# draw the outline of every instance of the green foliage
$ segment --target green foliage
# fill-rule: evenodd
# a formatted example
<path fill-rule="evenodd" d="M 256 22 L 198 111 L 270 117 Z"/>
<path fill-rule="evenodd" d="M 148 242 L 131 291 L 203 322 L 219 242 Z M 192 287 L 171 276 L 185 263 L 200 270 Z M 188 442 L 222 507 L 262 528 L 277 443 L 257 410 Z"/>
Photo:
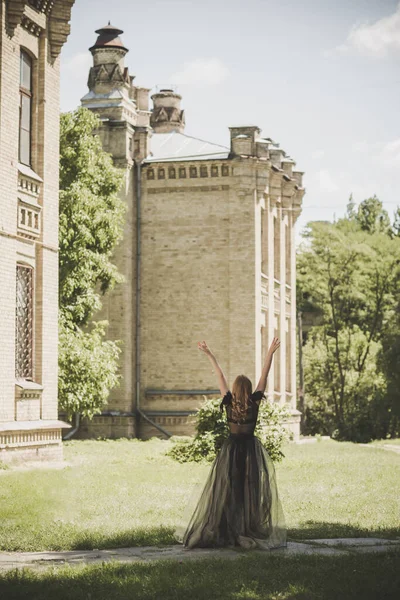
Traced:
<path fill-rule="evenodd" d="M 337 342 L 340 356 L 346 359 L 341 363 L 336 360 L 336 339 L 332 336 L 327 336 L 324 327 L 314 327 L 308 339 L 304 351 L 305 380 L 307 392 L 307 404 L 314 410 L 308 412 L 308 421 L 307 434 L 319 432 L 337 439 L 350 439 L 357 442 L 367 442 L 381 435 L 381 422 L 379 415 L 380 400 L 385 393 L 385 379 L 377 364 L 377 357 L 382 345 L 378 342 L 371 343 L 364 366 L 361 370 L 359 362 L 368 345 L 368 337 L 355 325 L 351 330 L 343 329 L 339 331 Z M 340 365 L 345 373 L 343 388 L 343 403 L 340 398 L 341 382 L 341 373 L 339 367 Z M 327 381 L 330 385 L 326 386 Z"/>
<path fill-rule="evenodd" d="M 191 461 L 198 462 L 205 461 L 210 462 L 214 460 L 224 441 L 228 438 L 229 432 L 225 411 L 221 412 L 219 407 L 222 399 L 206 399 L 196 414 L 196 434 L 194 438 L 183 438 L 174 440 L 174 444 L 167 454 L 182 463 Z M 284 457 L 281 447 L 289 435 L 283 425 L 283 420 L 289 416 L 286 408 L 262 400 L 260 407 L 258 420 L 255 433 L 269 454 L 272 460 L 278 462 Z"/>
<path fill-rule="evenodd" d="M 72 112 L 61 115 L 60 145 L 60 216 L 59 239 L 60 252 L 59 271 L 60 339 L 59 362 L 59 407 L 70 417 L 76 412 L 88 418 L 101 411 L 107 400 L 110 391 L 118 382 L 117 375 L 119 348 L 117 343 L 103 340 L 108 322 L 95 323 L 90 320 L 101 307 L 101 294 L 123 280 L 111 258 L 116 245 L 122 236 L 124 217 L 124 204 L 117 195 L 123 180 L 122 172 L 113 166 L 111 155 L 103 151 L 100 138 L 93 133 L 100 124 L 99 119 L 87 109 L 79 108 Z"/>
<path fill-rule="evenodd" d="M 355 220 L 359 223 L 361 229 L 370 233 L 382 232 L 383 233 L 388 233 L 391 225 L 389 216 L 387 212 L 383 207 L 382 203 L 375 195 L 372 197 L 367 199 L 360 203 Z"/>
<path fill-rule="evenodd" d="M 64 315 L 78 325 L 86 325 L 92 315 L 101 308 L 100 291 L 104 292 L 115 284 L 123 279 L 110 259 L 116 245 L 122 236 L 125 209 L 124 204 L 118 195 L 123 179 L 121 171 L 113 166 L 111 155 L 103 151 L 101 141 L 93 132 L 100 124 L 98 118 L 87 109 L 79 108 L 73 112 L 61 114 L 60 147 L 60 226 L 59 233 L 60 255 L 59 272 L 60 286 L 60 307 Z"/>
<path fill-rule="evenodd" d="M 391 430 L 394 436 L 400 424 L 398 417 L 399 394 L 394 391 L 398 382 L 394 376 L 399 362 L 391 349 L 398 347 L 393 339 L 388 343 L 389 337 L 393 332 L 399 310 L 400 252 L 400 239 L 394 235 L 380 202 L 374 197 L 363 202 L 356 211 L 350 198 L 346 217 L 335 224 L 316 222 L 308 223 L 307 240 L 298 253 L 298 290 L 301 297 L 299 309 L 317 313 L 320 317 L 309 334 L 304 350 L 305 384 L 306 393 L 305 434 L 325 433 L 342 440 L 368 441 L 377 437 L 385 437 Z M 388 393 L 390 377 L 397 382 L 391 386 L 393 392 L 390 400 Z"/>
<path fill-rule="evenodd" d="M 93 322 L 90 331 L 82 331 L 78 326 L 74 327 L 64 321 L 60 321 L 59 334 L 60 349 L 59 354 L 59 408 L 71 419 L 75 412 L 91 419 L 107 401 L 110 390 L 118 385 L 119 381 L 118 371 L 118 358 L 120 351 L 119 345 L 115 342 L 103 340 L 107 322 Z"/>

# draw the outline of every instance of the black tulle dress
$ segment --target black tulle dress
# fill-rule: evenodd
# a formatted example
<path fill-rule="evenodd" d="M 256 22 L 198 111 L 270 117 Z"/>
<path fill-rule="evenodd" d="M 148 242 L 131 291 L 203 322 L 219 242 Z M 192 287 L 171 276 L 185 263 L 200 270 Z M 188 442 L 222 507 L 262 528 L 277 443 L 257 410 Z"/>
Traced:
<path fill-rule="evenodd" d="M 195 492 L 187 506 L 185 516 L 191 515 L 186 522 L 178 526 L 175 532 L 176 539 L 184 544 L 185 548 L 206 547 L 240 546 L 248 548 L 257 547 L 268 549 L 286 547 L 286 529 L 284 515 L 278 495 L 275 470 L 272 460 L 258 438 L 254 434 L 260 402 L 264 395 L 260 390 L 251 395 L 246 418 L 239 422 L 234 420 L 231 407 L 232 395 L 229 390 L 221 402 L 221 410 L 225 407 L 230 431 L 211 467 L 210 472 L 200 494 Z"/>

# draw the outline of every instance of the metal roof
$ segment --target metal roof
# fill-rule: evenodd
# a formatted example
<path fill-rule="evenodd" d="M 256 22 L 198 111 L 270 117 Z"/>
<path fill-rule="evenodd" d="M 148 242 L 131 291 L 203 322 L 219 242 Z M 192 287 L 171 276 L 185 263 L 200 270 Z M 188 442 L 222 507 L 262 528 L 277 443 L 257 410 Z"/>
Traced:
<path fill-rule="evenodd" d="M 228 159 L 230 152 L 229 148 L 186 135 L 177 131 L 167 133 L 157 133 L 153 134 L 150 140 L 150 147 L 151 151 L 145 162 L 163 162 L 182 161 Z"/>

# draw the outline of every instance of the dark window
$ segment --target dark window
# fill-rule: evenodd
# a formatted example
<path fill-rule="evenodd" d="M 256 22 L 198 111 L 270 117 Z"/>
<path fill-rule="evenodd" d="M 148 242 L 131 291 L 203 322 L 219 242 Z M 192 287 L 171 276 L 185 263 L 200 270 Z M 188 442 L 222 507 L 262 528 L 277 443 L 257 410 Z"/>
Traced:
<path fill-rule="evenodd" d="M 150 180 L 154 180 L 155 176 L 154 169 L 148 169 L 147 174 L 147 179 Z"/>
<path fill-rule="evenodd" d="M 179 170 L 179 178 L 186 178 L 186 169 L 184 167 L 180 167 Z"/>
<path fill-rule="evenodd" d="M 169 178 L 171 179 L 175 179 L 176 177 L 176 172 L 175 168 L 169 168 Z"/>
<path fill-rule="evenodd" d="M 218 166 L 213 165 L 211 168 L 211 176 L 214 177 L 218 177 Z"/>
<path fill-rule="evenodd" d="M 197 176 L 197 168 L 195 166 L 191 166 L 190 169 L 190 177 L 192 178 L 196 178 Z"/>
<path fill-rule="evenodd" d="M 30 166 L 31 162 L 31 146 L 32 126 L 31 122 L 32 104 L 32 59 L 25 51 L 21 51 L 20 56 L 20 100 L 19 123 L 19 162 Z"/>
<path fill-rule="evenodd" d="M 229 167 L 227 165 L 223 165 L 222 168 L 222 176 L 229 176 Z"/>
<path fill-rule="evenodd" d="M 200 176 L 203 177 L 208 177 L 208 171 L 207 166 L 201 166 L 200 169 Z"/>
<path fill-rule="evenodd" d="M 16 288 L 16 377 L 28 379 L 33 379 L 33 307 L 34 303 L 33 298 L 33 268 L 20 265 L 17 265 Z"/>
<path fill-rule="evenodd" d="M 164 168 L 160 168 L 158 171 L 158 179 L 165 179 L 165 170 Z"/>

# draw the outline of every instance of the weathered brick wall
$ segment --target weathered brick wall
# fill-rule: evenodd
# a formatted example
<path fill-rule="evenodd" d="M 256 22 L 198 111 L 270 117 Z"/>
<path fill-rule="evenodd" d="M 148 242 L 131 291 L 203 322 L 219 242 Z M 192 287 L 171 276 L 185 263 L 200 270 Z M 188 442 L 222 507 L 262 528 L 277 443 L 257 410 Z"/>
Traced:
<path fill-rule="evenodd" d="M 0 321 L 0 337 L 1 341 L 0 360 L 0 421 L 6 421 L 14 419 L 14 366 L 15 344 L 15 290 L 16 241 L 14 237 L 16 233 L 17 213 L 16 193 L 17 179 L 18 125 L 18 111 L 19 97 L 17 85 L 19 81 L 19 54 L 17 44 L 5 34 L 5 4 L 3 0 L 0 4 L 1 18 L 0 54 L 0 173 L 1 199 L 0 222 L 0 305 L 2 313 Z"/>
<path fill-rule="evenodd" d="M 136 420 L 134 416 L 96 416 L 90 421 L 87 419 L 83 419 L 81 423 L 78 431 L 73 437 L 77 439 L 88 439 L 101 437 L 113 439 L 123 437 L 132 438 L 137 437 Z"/>
<path fill-rule="evenodd" d="M 106 410 L 133 411 L 136 384 L 135 375 L 135 338 L 136 290 L 135 286 L 136 276 L 136 207 L 134 166 L 126 153 L 128 149 L 127 142 L 129 132 L 127 127 L 111 128 L 104 126 L 98 132 L 102 141 L 104 149 L 108 152 L 116 154 L 122 164 L 117 161 L 116 165 L 123 169 L 125 176 L 120 195 L 126 207 L 123 235 L 123 239 L 115 249 L 112 259 L 118 270 L 125 278 L 126 283 L 118 285 L 102 297 L 102 309 L 96 315 L 96 320 L 107 320 L 109 324 L 106 337 L 111 340 L 120 340 L 122 352 L 119 363 L 120 385 L 111 391 Z"/>
<path fill-rule="evenodd" d="M 0 422 L 4 424 L 32 419 L 32 413 L 24 409 L 23 403 L 16 409 L 15 358 L 16 264 L 23 263 L 34 267 L 34 381 L 44 386 L 41 401 L 41 419 L 57 419 L 58 301 L 58 227 L 59 101 L 59 51 L 68 34 L 70 13 L 73 0 L 67 0 L 62 3 L 58 0 L 42 10 L 35 10 L 29 3 L 0 0 L 1 25 L 0 34 L 0 174 L 2 209 L 0 213 L 0 303 L 2 314 L 0 333 L 2 344 L 0 355 Z M 22 48 L 32 57 L 32 105 L 31 168 L 18 166 L 20 54 Z M 40 446 L 37 450 L 33 441 L 25 445 L 3 448 L 3 452 L 29 457 L 37 456 L 44 457 L 59 456 L 62 449 L 61 443 Z M 32 236 L 27 235 L 19 229 L 17 208 L 20 201 L 31 202 L 34 214 L 39 215 L 41 224 Z M 32 424 L 32 440 L 39 435 Z"/>
<path fill-rule="evenodd" d="M 37 282 L 37 317 L 41 323 L 40 334 L 38 331 L 37 350 L 37 365 L 41 372 L 41 382 L 43 386 L 42 407 L 42 419 L 57 419 L 58 336 L 58 202 L 59 180 L 59 58 L 50 64 L 48 60 L 48 40 L 42 37 L 40 46 L 39 75 L 41 90 L 41 103 L 39 111 L 39 120 L 40 126 L 37 153 L 39 174 L 43 180 L 42 202 L 44 214 L 42 240 L 43 244 L 36 247 L 36 259 L 40 269 Z"/>
<path fill-rule="evenodd" d="M 141 351 L 142 372 L 141 393 L 143 400 L 145 388 L 175 389 L 214 389 L 218 387 L 216 377 L 207 358 L 197 349 L 197 341 L 206 339 L 219 360 L 230 385 L 236 375 L 243 372 L 254 379 L 254 199 L 250 191 L 247 196 L 239 195 L 231 167 L 230 177 L 172 180 L 144 180 L 142 207 L 142 291 L 141 314 L 142 328 Z M 199 403 L 194 404 L 190 397 L 183 396 L 179 401 L 182 409 L 193 409 Z M 166 395 L 158 404 L 158 410 L 168 409 L 170 401 Z"/>

